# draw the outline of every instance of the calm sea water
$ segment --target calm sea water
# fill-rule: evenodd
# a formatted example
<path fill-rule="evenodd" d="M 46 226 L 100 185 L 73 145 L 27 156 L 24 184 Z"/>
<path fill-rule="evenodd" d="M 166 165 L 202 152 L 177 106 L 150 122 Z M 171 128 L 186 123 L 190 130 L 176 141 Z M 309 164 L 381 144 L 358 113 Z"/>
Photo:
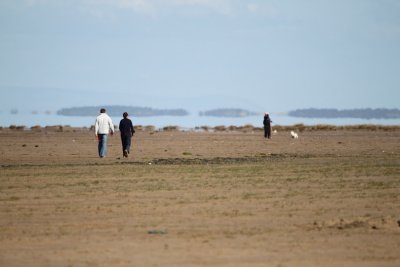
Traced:
<path fill-rule="evenodd" d="M 248 124 L 262 128 L 263 115 L 238 118 L 230 118 L 210 117 L 200 116 L 196 114 L 180 117 L 165 116 L 153 117 L 131 117 L 134 125 L 152 125 L 158 128 L 174 125 L 184 128 L 193 128 L 197 126 L 210 126 L 212 127 L 220 125 L 231 126 L 242 126 Z M 63 116 L 52 114 L 37 114 L 25 113 L 12 114 L 11 113 L 0 113 L 0 127 L 8 127 L 11 125 L 22 125 L 30 127 L 38 125 L 42 126 L 63 125 L 68 125 L 74 127 L 89 127 L 94 124 L 95 117 L 77 117 Z M 369 120 L 363 119 L 313 119 L 289 117 L 285 115 L 271 114 L 273 125 L 291 125 L 301 123 L 308 125 L 324 124 L 337 125 L 373 124 L 384 125 L 400 125 L 400 119 L 373 119 Z M 117 125 L 122 117 L 112 117 L 113 123 Z"/>

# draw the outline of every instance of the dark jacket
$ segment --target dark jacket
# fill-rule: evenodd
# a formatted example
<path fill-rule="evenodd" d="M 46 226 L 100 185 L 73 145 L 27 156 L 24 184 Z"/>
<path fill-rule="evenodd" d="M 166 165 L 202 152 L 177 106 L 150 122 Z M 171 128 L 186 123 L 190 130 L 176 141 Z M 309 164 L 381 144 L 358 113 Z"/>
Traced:
<path fill-rule="evenodd" d="M 269 116 L 267 115 L 265 115 L 264 118 L 263 123 L 264 127 L 269 127 L 271 126 L 271 122 L 272 122 Z"/>
<path fill-rule="evenodd" d="M 132 136 L 135 132 L 133 125 L 131 120 L 127 118 L 125 118 L 121 120 L 119 125 L 119 129 L 122 136 Z"/>

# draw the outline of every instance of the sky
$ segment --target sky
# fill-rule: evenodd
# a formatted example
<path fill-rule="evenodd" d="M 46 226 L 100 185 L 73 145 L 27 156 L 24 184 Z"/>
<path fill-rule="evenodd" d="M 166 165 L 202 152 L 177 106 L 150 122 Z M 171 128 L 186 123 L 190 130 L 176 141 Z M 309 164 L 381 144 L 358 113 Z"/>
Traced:
<path fill-rule="evenodd" d="M 15 109 L 57 110 L 62 108 L 79 106 L 120 105 L 143 106 L 155 108 L 184 108 L 190 111 L 202 111 L 214 108 L 241 108 L 257 111 L 283 112 L 300 108 L 400 108 L 400 1 L 395 0 L 148 0 L 0 0 L 0 112 Z"/>

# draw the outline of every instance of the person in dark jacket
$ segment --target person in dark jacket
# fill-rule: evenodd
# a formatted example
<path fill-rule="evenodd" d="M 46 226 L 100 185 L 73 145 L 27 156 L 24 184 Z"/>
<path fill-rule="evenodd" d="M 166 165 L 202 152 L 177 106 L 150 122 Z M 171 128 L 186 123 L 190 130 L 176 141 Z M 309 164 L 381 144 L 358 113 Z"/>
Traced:
<path fill-rule="evenodd" d="M 122 147 L 123 153 L 123 157 L 128 157 L 129 152 L 130 154 L 131 139 L 135 131 L 133 127 L 132 121 L 128 118 L 128 113 L 124 111 L 123 115 L 123 119 L 120 121 L 119 128 L 121 136 Z"/>
<path fill-rule="evenodd" d="M 272 121 L 269 116 L 269 113 L 266 112 L 264 116 L 263 124 L 264 126 L 264 137 L 270 139 L 271 137 L 271 125 Z"/>

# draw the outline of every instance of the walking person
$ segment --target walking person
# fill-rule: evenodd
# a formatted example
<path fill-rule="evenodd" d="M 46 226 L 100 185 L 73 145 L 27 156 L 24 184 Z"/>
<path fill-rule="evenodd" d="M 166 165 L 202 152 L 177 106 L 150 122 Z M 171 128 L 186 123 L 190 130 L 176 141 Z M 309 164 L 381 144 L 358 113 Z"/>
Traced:
<path fill-rule="evenodd" d="M 128 118 L 128 113 L 124 111 L 123 115 L 123 119 L 120 121 L 119 128 L 121 136 L 122 148 L 123 153 L 123 157 L 128 157 L 129 152 L 130 154 L 131 139 L 135 131 L 133 127 L 132 121 Z"/>
<path fill-rule="evenodd" d="M 106 113 L 106 109 L 102 108 L 100 110 L 100 115 L 96 117 L 95 126 L 95 134 L 98 140 L 98 153 L 100 158 L 104 158 L 106 156 L 107 152 L 107 146 L 108 134 L 114 135 L 114 127 L 113 123 L 111 119 Z"/>
<path fill-rule="evenodd" d="M 264 126 L 264 137 L 270 139 L 271 137 L 271 125 L 272 121 L 269 116 L 269 113 L 266 112 L 264 116 L 263 124 Z"/>

